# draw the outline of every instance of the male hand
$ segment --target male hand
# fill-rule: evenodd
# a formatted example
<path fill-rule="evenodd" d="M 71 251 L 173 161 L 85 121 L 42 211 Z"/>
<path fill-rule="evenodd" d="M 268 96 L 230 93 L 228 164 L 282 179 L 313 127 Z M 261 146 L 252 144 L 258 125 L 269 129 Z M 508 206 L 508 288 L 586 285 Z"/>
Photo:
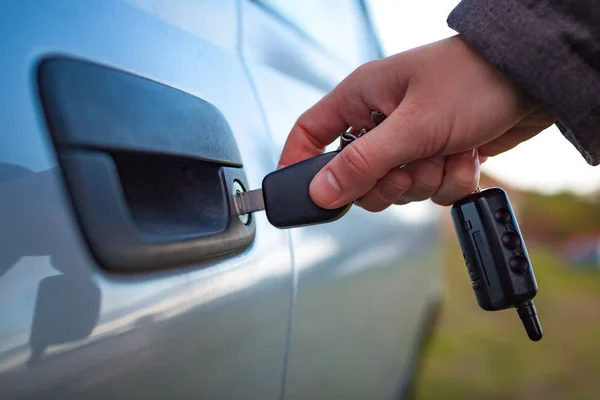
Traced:
<path fill-rule="evenodd" d="M 373 129 L 348 146 L 315 176 L 310 187 L 310 194 L 314 202 L 323 208 L 337 208 L 353 201 L 369 211 L 380 211 L 394 204 L 404 204 L 431 198 L 436 204 L 449 205 L 475 190 L 478 183 L 480 161 L 505 151 L 530 138 L 553 123 L 554 119 L 528 98 L 507 78 L 459 37 L 454 37 L 362 65 L 341 82 L 335 89 L 302 115 L 291 130 L 280 159 L 280 166 L 286 166 L 322 153 L 324 148 L 349 127 Z M 389 116 L 375 128 L 370 118 L 372 109 Z M 406 168 L 397 167 L 408 162 Z"/>

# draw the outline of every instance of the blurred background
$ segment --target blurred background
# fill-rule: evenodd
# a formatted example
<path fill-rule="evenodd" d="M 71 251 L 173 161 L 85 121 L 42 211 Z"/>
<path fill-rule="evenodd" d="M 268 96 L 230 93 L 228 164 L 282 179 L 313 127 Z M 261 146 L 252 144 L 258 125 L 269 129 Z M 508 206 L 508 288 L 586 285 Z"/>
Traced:
<path fill-rule="evenodd" d="M 554 126 L 505 154 L 492 158 L 484 164 L 480 187 L 501 186 L 508 192 L 518 217 L 531 256 L 540 290 L 535 300 L 544 330 L 544 339 L 536 344 L 528 340 L 514 311 L 509 310 L 491 313 L 480 310 L 473 295 L 456 238 L 447 211 L 442 228 L 446 234 L 445 299 L 440 320 L 425 359 L 416 393 L 418 399 L 465 399 L 600 399 L 600 358 L 600 179 L 600 168 L 590 167 Z M 370 0 L 371 13 L 386 56 L 456 34 L 446 25 L 446 18 L 458 0 L 424 0 L 416 1 Z"/>

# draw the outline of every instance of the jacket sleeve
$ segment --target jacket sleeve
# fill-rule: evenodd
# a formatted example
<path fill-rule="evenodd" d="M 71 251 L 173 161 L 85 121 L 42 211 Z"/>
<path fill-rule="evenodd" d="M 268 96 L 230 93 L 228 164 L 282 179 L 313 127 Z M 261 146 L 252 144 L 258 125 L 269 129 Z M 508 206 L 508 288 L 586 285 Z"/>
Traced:
<path fill-rule="evenodd" d="M 572 142 L 590 165 L 600 164 L 600 0 L 462 0 L 449 16 L 448 24 L 487 59 L 533 97 L 542 103 L 557 118 L 559 127 L 568 140 Z"/>

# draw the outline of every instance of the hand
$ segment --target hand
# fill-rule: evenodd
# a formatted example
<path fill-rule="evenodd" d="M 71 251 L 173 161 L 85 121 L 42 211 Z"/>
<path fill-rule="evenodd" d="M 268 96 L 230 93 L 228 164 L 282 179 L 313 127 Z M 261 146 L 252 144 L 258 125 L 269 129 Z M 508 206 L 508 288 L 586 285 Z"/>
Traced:
<path fill-rule="evenodd" d="M 440 205 L 450 205 L 475 190 L 478 183 L 480 161 L 505 151 L 530 138 L 553 123 L 554 119 L 524 95 L 504 76 L 459 37 L 455 36 L 420 48 L 364 64 L 347 77 L 332 91 L 299 118 L 287 139 L 279 164 L 285 166 L 322 153 L 324 148 L 349 127 L 373 129 L 348 146 L 315 176 L 310 187 L 310 194 L 315 203 L 325 208 L 336 208 L 354 201 L 369 211 L 380 211 L 392 205 L 431 199 Z M 371 110 L 381 111 L 389 117 L 375 128 L 370 120 Z M 402 169 L 397 167 L 405 163 L 411 163 Z"/>

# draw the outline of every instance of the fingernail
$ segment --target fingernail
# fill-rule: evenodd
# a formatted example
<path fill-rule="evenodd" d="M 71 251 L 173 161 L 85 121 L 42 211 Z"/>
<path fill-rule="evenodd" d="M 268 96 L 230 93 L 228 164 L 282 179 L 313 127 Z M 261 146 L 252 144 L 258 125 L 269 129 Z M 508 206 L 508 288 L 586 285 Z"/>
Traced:
<path fill-rule="evenodd" d="M 477 187 L 479 187 L 480 181 L 480 175 L 481 161 L 479 158 L 479 156 L 478 149 L 475 149 L 475 156 L 474 154 L 476 166 L 475 171 L 475 178 L 477 183 Z"/>
<path fill-rule="evenodd" d="M 385 200 L 389 201 L 393 201 L 403 193 L 407 189 L 390 182 L 382 182 L 380 187 L 380 191 L 381 197 Z"/>
<path fill-rule="evenodd" d="M 473 148 L 473 153 L 472 155 L 475 159 L 478 165 L 480 164 L 478 149 L 476 147 L 474 150 Z"/>
<path fill-rule="evenodd" d="M 319 173 L 313 180 L 309 188 L 311 197 L 320 205 L 327 206 L 339 199 L 342 193 L 341 188 L 333 173 L 329 170 L 326 170 Z"/>

